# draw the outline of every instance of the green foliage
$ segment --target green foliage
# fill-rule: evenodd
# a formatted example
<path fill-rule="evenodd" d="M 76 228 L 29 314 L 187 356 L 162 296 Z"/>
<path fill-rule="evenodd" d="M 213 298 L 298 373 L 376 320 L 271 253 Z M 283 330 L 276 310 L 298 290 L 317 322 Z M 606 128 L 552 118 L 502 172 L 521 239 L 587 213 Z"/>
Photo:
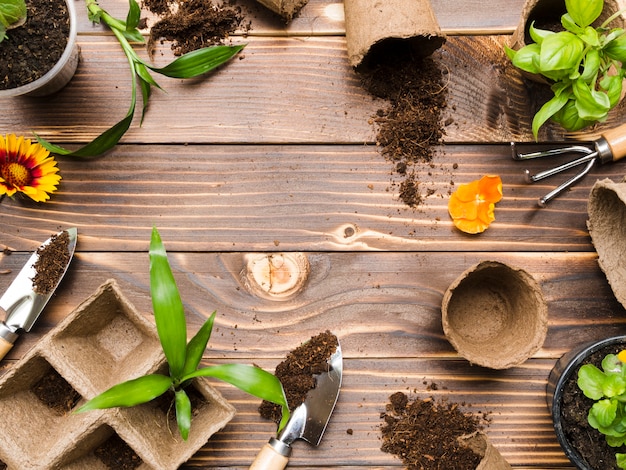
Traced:
<path fill-rule="evenodd" d="M 590 364 L 583 365 L 579 370 L 577 385 L 587 397 L 595 401 L 588 414 L 588 421 L 591 426 L 604 434 L 608 444 L 613 447 L 618 447 L 626 443 L 626 368 L 620 358 L 626 354 L 625 350 L 618 356 L 609 353 L 602 361 L 602 369 Z M 618 467 L 626 470 L 626 454 L 617 453 L 616 458 Z"/>
<path fill-rule="evenodd" d="M 120 140 L 130 127 L 134 116 L 137 98 L 137 83 L 139 83 L 143 102 L 141 121 L 144 119 L 152 87 L 161 88 L 151 75 L 150 71 L 169 77 L 184 79 L 196 77 L 211 71 L 229 60 L 245 47 L 244 45 L 234 46 L 221 45 L 206 47 L 185 54 L 177 58 L 165 67 L 156 67 L 141 59 L 134 50 L 131 43 L 144 43 L 144 38 L 137 28 L 140 18 L 140 8 L 136 0 L 129 0 L 129 10 L 125 21 L 113 18 L 103 9 L 98 5 L 97 0 L 86 0 L 89 19 L 97 23 L 103 22 L 109 27 L 117 39 L 127 58 L 130 68 L 132 81 L 131 98 L 131 105 L 125 117 L 120 121 L 78 150 L 71 151 L 51 143 L 36 135 L 38 142 L 51 152 L 60 155 L 85 158 L 98 156 L 113 148 Z"/>
<path fill-rule="evenodd" d="M 27 9 L 25 0 L 0 0 L 0 42 L 7 38 L 6 31 L 9 29 L 17 27 L 24 23 L 27 17 Z"/>
<path fill-rule="evenodd" d="M 626 31 L 620 27 L 611 29 L 607 26 L 622 12 L 615 13 L 596 29 L 590 25 L 601 15 L 604 5 L 604 0 L 566 0 L 566 12 L 560 19 L 565 31 L 555 32 L 540 29 L 531 24 L 529 32 L 534 43 L 528 44 L 517 52 L 505 46 L 506 53 L 514 65 L 523 71 L 543 76 L 552 82 L 551 89 L 554 95 L 534 116 L 532 127 L 533 134 L 536 140 L 541 126 L 551 119 L 570 131 L 576 131 L 595 123 L 605 121 L 609 111 L 618 104 L 622 90 L 622 83 L 626 73 L 623 67 L 626 62 Z"/>
<path fill-rule="evenodd" d="M 117 384 L 89 401 L 79 408 L 76 412 L 115 407 L 131 407 L 150 401 L 171 389 L 174 393 L 174 403 L 179 431 L 183 439 L 187 439 L 191 425 L 191 404 L 185 389 L 195 377 L 213 377 L 233 385 L 249 394 L 282 406 L 282 419 L 278 430 L 283 428 L 289 417 L 289 410 L 281 382 L 273 375 L 255 366 L 236 364 L 227 364 L 198 368 L 212 331 L 215 315 L 215 311 L 188 343 L 186 339 L 186 323 L 183 305 L 158 230 L 153 228 L 150 247 L 150 283 L 153 308 L 158 335 L 169 366 L 169 376 L 161 374 L 151 374 Z"/>

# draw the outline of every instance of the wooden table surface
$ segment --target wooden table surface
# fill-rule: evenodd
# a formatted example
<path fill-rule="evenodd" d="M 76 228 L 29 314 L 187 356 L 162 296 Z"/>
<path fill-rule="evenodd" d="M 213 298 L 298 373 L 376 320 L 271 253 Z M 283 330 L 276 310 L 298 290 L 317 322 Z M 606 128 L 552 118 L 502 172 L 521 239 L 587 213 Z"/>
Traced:
<path fill-rule="evenodd" d="M 158 78 L 166 93 L 155 91 L 143 127 L 136 121 L 121 143 L 105 157 L 82 161 L 58 157 L 63 181 L 49 203 L 31 204 L 5 199 L 0 206 L 0 285 L 0 291 L 8 286 L 31 252 L 52 233 L 75 225 L 80 233 L 76 256 L 64 281 L 31 333 L 23 336 L 2 366 L 8 367 L 110 277 L 116 280 L 132 304 L 151 316 L 147 251 L 152 225 L 160 230 L 186 306 L 191 334 L 214 309 L 218 311 L 216 330 L 206 351 L 205 362 L 253 362 L 271 371 L 288 351 L 327 328 L 339 336 L 345 357 L 343 390 L 324 438 L 318 449 L 297 441 L 290 464 L 294 468 L 401 468 L 400 459 L 380 451 L 380 416 L 389 395 L 396 391 L 463 402 L 472 410 L 492 413 L 487 435 L 515 469 L 571 468 L 556 440 L 545 403 L 546 378 L 556 358 L 579 343 L 625 333 L 626 316 L 602 273 L 586 227 L 588 194 L 596 178 L 622 179 L 624 163 L 598 167 L 578 185 L 542 210 L 535 201 L 565 177 L 530 186 L 523 181 L 523 166 L 511 160 L 509 141 L 530 142 L 533 99 L 520 76 L 505 66 L 502 46 L 517 25 L 523 0 L 501 0 L 496 7 L 481 0 L 431 0 L 448 42 L 436 56 L 449 70 L 447 117 L 453 118 L 431 168 L 420 169 L 421 181 L 435 192 L 414 210 L 399 202 L 391 166 L 380 154 L 371 117 L 386 103 L 367 94 L 347 60 L 342 1 L 312 0 L 288 27 L 252 0 L 240 0 L 253 26 L 250 33 L 232 37 L 233 44 L 247 43 L 243 56 L 202 80 L 184 81 Z M 501 372 L 470 365 L 447 343 L 440 323 L 443 292 L 467 267 L 487 258 L 524 268 L 539 281 L 549 306 L 549 330 L 544 346 L 525 364 Z M 47 99 L 17 98 L 1 103 L 0 132 L 28 135 L 33 131 L 58 144 L 74 147 L 91 139 L 125 115 L 131 94 L 127 61 L 109 31 L 88 21 L 83 2 L 77 1 L 81 63 L 70 85 Z M 238 415 L 187 463 L 186 468 L 246 468 L 276 428 L 258 416 L 257 401 L 218 381 L 215 386 L 236 406 Z M 496 206 L 496 222 L 483 234 L 471 237 L 454 229 L 446 211 L 451 181 L 458 185 L 488 173 L 502 176 L 505 198 Z M 273 255 L 284 252 L 303 252 L 312 267 L 305 288 L 288 300 L 265 298 L 247 288 L 241 274 L 252 254 Z M 115 16 L 124 18 L 128 4 L 123 0 L 101 0 L 101 5 Z M 557 127 L 550 127 L 541 134 L 550 147 L 565 137 Z M 618 108 L 600 130 L 622 122 L 624 113 Z M 549 168 L 555 161 L 537 161 L 532 169 Z"/>

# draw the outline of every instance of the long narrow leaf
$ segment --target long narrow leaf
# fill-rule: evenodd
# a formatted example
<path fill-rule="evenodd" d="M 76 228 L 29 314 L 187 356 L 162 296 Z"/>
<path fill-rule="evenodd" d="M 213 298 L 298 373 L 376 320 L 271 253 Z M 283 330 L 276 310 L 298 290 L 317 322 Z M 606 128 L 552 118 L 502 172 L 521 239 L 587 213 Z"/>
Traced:
<path fill-rule="evenodd" d="M 141 12 L 140 7 L 135 0 L 129 0 L 129 9 L 126 20 L 126 31 L 130 32 L 136 29 L 139 23 L 140 19 Z"/>
<path fill-rule="evenodd" d="M 181 377 L 185 362 L 186 348 L 186 323 L 184 309 L 177 286 L 168 261 L 166 252 L 157 229 L 153 227 L 149 253 L 150 261 L 150 278 L 151 294 L 156 326 L 163 350 L 167 359 L 170 369 L 170 374 L 175 381 Z"/>
<path fill-rule="evenodd" d="M 216 312 L 214 311 L 196 334 L 190 341 L 187 346 L 187 349 L 185 365 L 183 372 L 183 376 L 190 374 L 197 369 L 206 348 L 212 332 Z"/>
<path fill-rule="evenodd" d="M 281 406 L 282 412 L 281 422 L 278 429 L 282 429 L 287 422 L 290 414 L 287 402 L 282 385 L 278 378 L 258 367 L 239 364 L 222 364 L 199 369 L 183 377 L 183 381 L 198 377 L 213 377 L 233 385 L 243 391 L 254 396 Z"/>
<path fill-rule="evenodd" d="M 153 374 L 144 376 L 118 384 L 90 400 L 82 406 L 76 412 L 78 413 L 91 410 L 118 407 L 130 407 L 145 403 L 161 395 L 167 391 L 172 384 L 171 378 L 167 376 L 159 374 Z"/>
<path fill-rule="evenodd" d="M 189 397 L 183 389 L 175 391 L 175 404 L 177 423 L 182 439 L 187 441 L 191 425 L 191 403 Z"/>
<path fill-rule="evenodd" d="M 192 78 L 203 74 L 221 65 L 229 60 L 245 47 L 244 45 L 233 46 L 220 45 L 204 48 L 189 52 L 179 57 L 164 67 L 160 68 L 155 67 L 145 64 L 153 71 L 172 78 Z"/>

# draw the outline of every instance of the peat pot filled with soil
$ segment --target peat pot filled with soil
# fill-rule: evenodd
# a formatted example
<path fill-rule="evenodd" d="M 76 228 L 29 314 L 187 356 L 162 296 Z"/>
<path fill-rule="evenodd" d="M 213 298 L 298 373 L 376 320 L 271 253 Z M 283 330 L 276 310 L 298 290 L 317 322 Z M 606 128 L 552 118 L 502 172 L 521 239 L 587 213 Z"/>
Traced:
<path fill-rule="evenodd" d="M 79 49 L 76 41 L 77 35 L 77 24 L 74 0 L 26 0 L 27 14 L 25 23 L 7 31 L 7 36 L 0 44 L 0 99 L 22 95 L 37 96 L 45 96 L 57 92 L 69 82 L 75 73 L 79 59 Z"/>
<path fill-rule="evenodd" d="M 547 403 L 550 410 L 557 438 L 568 459 L 580 470 L 619 469 L 616 463 L 616 453 L 626 453 L 626 447 L 612 447 L 608 445 L 605 436 L 599 431 L 593 428 L 588 422 L 589 411 L 594 403 L 592 399 L 586 397 L 577 385 L 579 369 L 585 364 L 592 364 L 601 369 L 603 358 L 608 354 L 617 354 L 626 348 L 626 336 L 618 336 L 591 343 L 585 344 L 568 352 L 559 359 L 550 373 L 546 393 Z"/>

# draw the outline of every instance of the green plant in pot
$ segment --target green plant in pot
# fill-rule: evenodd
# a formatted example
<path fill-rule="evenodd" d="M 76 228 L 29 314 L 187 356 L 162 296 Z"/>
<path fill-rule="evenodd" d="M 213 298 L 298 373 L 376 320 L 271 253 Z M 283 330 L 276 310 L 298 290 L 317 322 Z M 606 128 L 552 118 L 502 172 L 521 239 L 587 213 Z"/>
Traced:
<path fill-rule="evenodd" d="M 619 447 L 626 444 L 626 349 L 617 354 L 607 354 L 602 361 L 601 369 L 592 364 L 584 364 L 579 368 L 577 384 L 585 396 L 595 401 L 588 414 L 588 421 L 589 425 L 603 434 L 611 447 Z M 626 469 L 626 453 L 616 453 L 616 461 L 619 468 Z"/>
<path fill-rule="evenodd" d="M 210 337 L 215 316 L 215 311 L 188 343 L 184 308 L 158 230 L 153 228 L 150 246 L 150 281 L 152 301 L 157 332 L 169 367 L 169 375 L 156 373 L 143 376 L 117 384 L 93 398 L 80 407 L 76 412 L 117 407 L 130 407 L 146 403 L 170 391 L 174 393 L 174 406 L 178 428 L 182 438 L 186 440 L 190 431 L 192 411 L 190 400 L 186 389 L 196 377 L 212 377 L 229 383 L 254 396 L 281 406 L 282 414 L 279 430 L 283 428 L 289 418 L 289 410 L 281 382 L 273 375 L 256 366 L 237 364 L 227 364 L 198 368 Z"/>
<path fill-rule="evenodd" d="M 551 31 L 538 28 L 532 23 L 529 30 L 533 43 L 528 44 L 516 51 L 506 46 L 505 50 L 513 65 L 526 72 L 544 77 L 551 83 L 552 98 L 543 105 L 533 118 L 532 131 L 536 140 L 541 126 L 551 119 L 569 131 L 576 131 L 606 119 L 610 110 L 618 104 L 621 98 L 623 82 L 626 73 L 622 65 L 626 62 L 626 31 L 620 27 L 611 28 L 611 24 L 623 11 L 616 12 L 597 27 L 592 26 L 602 13 L 605 0 L 565 0 L 566 13 L 561 16 L 562 31 Z"/>

